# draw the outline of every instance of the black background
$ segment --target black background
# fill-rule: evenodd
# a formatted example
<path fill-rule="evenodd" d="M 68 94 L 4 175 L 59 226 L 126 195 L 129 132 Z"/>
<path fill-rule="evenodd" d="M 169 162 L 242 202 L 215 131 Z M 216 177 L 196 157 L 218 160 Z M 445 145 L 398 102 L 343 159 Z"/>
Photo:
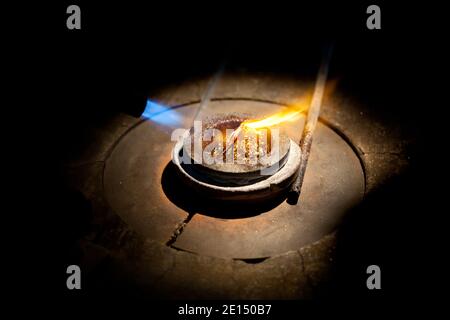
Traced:
<path fill-rule="evenodd" d="M 17 153 L 11 159 L 19 165 L 11 187 L 19 192 L 14 216 L 19 218 L 10 247 L 15 257 L 7 263 L 21 275 L 10 277 L 18 301 L 44 306 L 50 301 L 70 306 L 75 300 L 78 306 L 96 306 L 101 297 L 84 299 L 81 293 L 68 293 L 65 287 L 65 267 L 67 253 L 76 236 L 76 218 L 67 213 L 71 195 L 65 188 L 61 173 L 62 162 L 86 143 L 85 128 L 100 125 L 117 111 L 137 116 L 142 112 L 147 92 L 191 76 L 212 74 L 225 58 L 234 66 L 245 66 L 251 69 L 294 74 L 300 70 L 306 76 L 315 77 L 322 46 L 333 40 L 335 47 L 331 72 L 340 77 L 340 89 L 376 109 L 378 114 L 417 134 L 410 170 L 377 193 L 370 196 L 344 224 L 341 242 L 338 287 L 344 290 L 323 303 L 345 310 L 355 310 L 357 304 L 373 311 L 394 307 L 402 313 L 428 301 L 439 302 L 437 287 L 443 286 L 445 252 L 438 248 L 440 233 L 437 228 L 445 211 L 437 203 L 445 189 L 439 187 L 440 166 L 436 151 L 439 146 L 437 137 L 445 134 L 437 121 L 443 118 L 444 103 L 433 100 L 442 82 L 428 71 L 441 72 L 444 59 L 439 49 L 445 42 L 443 29 L 438 28 L 440 7 L 424 4 L 372 2 L 382 8 L 382 30 L 367 30 L 365 9 L 371 2 L 348 4 L 303 1 L 295 3 L 284 1 L 259 2 L 174 2 L 140 4 L 127 1 L 95 3 L 84 1 L 61 1 L 54 4 L 22 4 L 13 10 L 19 15 L 9 26 L 7 36 L 14 50 L 8 63 L 14 68 L 12 81 L 20 86 L 12 108 L 19 113 L 19 122 L 10 123 L 13 128 L 19 127 L 18 141 L 12 144 Z M 363 266 L 374 262 L 383 269 L 383 290 L 376 292 L 359 287 L 356 279 L 365 278 Z M 81 8 L 82 30 L 67 30 L 66 25 L 66 7 L 77 3 Z M 283 308 L 296 311 L 306 305 L 293 302 Z M 164 312 L 173 312 L 174 304 L 156 304 Z M 108 303 L 101 308 L 112 308 Z"/>

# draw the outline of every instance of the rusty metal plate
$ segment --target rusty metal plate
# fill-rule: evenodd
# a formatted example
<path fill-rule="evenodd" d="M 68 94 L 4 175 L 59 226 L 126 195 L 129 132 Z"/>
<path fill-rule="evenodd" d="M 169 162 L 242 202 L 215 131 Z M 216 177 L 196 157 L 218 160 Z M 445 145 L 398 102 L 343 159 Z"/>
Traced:
<path fill-rule="evenodd" d="M 264 208 L 219 208 L 210 203 L 206 206 L 198 206 L 203 201 L 202 196 L 182 188 L 171 170 L 170 155 L 174 143 L 170 139 L 170 131 L 164 130 L 159 124 L 149 121 L 141 124 L 128 132 L 117 144 L 107 161 L 104 174 L 104 188 L 106 197 L 113 210 L 118 214 L 138 232 L 148 238 L 160 241 L 165 243 L 170 240 L 178 226 L 191 214 L 192 217 L 172 245 L 177 248 L 204 255 L 228 258 L 250 259 L 273 256 L 291 250 L 295 250 L 318 240 L 335 229 L 349 209 L 359 203 L 363 196 L 365 184 L 363 171 L 359 159 L 352 149 L 339 135 L 323 124 L 319 124 L 316 131 L 300 200 L 298 206 L 292 206 L 283 201 Z M 264 113 L 274 108 L 270 103 L 251 101 L 229 100 L 231 101 L 213 101 L 209 112 L 232 112 L 236 110 L 244 112 L 259 110 Z M 182 125 L 189 129 L 192 115 L 198 105 L 194 104 L 177 109 L 177 112 L 189 119 Z M 241 212 L 236 216 L 236 210 L 248 210 L 248 214 Z"/>

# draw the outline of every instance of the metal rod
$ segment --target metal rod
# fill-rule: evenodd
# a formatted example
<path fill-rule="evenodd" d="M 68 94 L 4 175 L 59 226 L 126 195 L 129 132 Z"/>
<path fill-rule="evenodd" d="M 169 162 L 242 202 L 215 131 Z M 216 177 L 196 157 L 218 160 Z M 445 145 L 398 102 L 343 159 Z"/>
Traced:
<path fill-rule="evenodd" d="M 310 153 L 310 151 L 313 139 L 313 135 L 319 116 L 323 97 L 327 79 L 332 50 L 332 45 L 330 45 L 324 55 L 319 71 L 315 86 L 314 94 L 313 95 L 303 131 L 299 144 L 301 149 L 301 160 L 296 180 L 292 185 L 287 198 L 287 202 L 292 205 L 297 204 L 300 195 L 304 177 Z"/>
<path fill-rule="evenodd" d="M 195 121 L 202 110 L 203 109 L 208 105 L 211 99 L 212 93 L 213 93 L 216 86 L 224 71 L 225 67 L 225 62 L 223 62 L 217 71 L 208 83 L 207 87 L 201 98 L 200 104 L 195 114 L 193 119 Z"/>

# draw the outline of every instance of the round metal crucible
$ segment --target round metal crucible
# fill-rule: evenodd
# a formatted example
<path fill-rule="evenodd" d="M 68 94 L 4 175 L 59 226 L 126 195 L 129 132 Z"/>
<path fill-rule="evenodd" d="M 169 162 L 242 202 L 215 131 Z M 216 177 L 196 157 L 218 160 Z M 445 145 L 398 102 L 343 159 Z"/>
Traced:
<path fill-rule="evenodd" d="M 187 155 L 182 162 L 184 169 L 199 180 L 223 186 L 238 186 L 247 185 L 267 178 L 275 173 L 284 166 L 287 161 L 290 147 L 290 140 L 280 127 L 253 129 L 247 128 L 242 124 L 252 117 L 242 114 L 231 114 L 229 115 L 216 115 L 201 122 L 201 126 L 194 126 L 185 139 L 182 153 Z"/>
<path fill-rule="evenodd" d="M 258 132 L 252 132 L 242 129 L 234 144 L 229 140 L 230 134 L 226 129 L 236 130 L 243 121 L 252 118 L 248 115 L 236 114 L 229 115 L 219 115 L 203 120 L 200 126 L 196 125 L 175 145 L 173 152 L 173 159 L 181 174 L 186 182 L 209 197 L 225 200 L 246 200 L 269 199 L 277 196 L 292 183 L 296 175 L 300 161 L 300 147 L 288 137 L 280 128 L 272 127 L 268 130 L 258 130 Z"/>

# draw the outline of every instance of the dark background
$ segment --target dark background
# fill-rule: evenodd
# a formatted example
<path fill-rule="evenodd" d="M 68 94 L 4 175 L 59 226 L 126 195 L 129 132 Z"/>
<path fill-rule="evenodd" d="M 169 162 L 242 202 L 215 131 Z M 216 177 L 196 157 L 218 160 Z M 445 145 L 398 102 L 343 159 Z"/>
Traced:
<path fill-rule="evenodd" d="M 26 276 L 12 279 L 18 297 L 28 296 L 33 302 L 39 303 L 44 299 L 68 303 L 80 297 L 65 290 L 65 267 L 70 257 L 70 248 L 82 232 L 83 221 L 77 220 L 72 191 L 66 190 L 61 173 L 62 163 L 87 142 L 86 127 L 99 126 L 117 111 L 139 116 L 143 109 L 147 92 L 192 76 L 213 74 L 225 58 L 231 68 L 243 66 L 253 70 L 292 74 L 300 72 L 306 77 L 315 78 L 322 47 L 334 41 L 335 45 L 330 73 L 339 77 L 339 90 L 356 98 L 367 106 L 375 108 L 380 117 L 399 122 L 398 126 L 414 133 L 415 141 L 410 152 L 413 157 L 408 172 L 369 197 L 344 224 L 338 248 L 338 275 L 334 292 L 325 301 L 343 306 L 353 301 L 371 308 L 397 307 L 401 310 L 410 310 L 412 302 L 438 301 L 436 289 L 445 276 L 443 260 L 446 254 L 436 247 L 440 242 L 437 226 L 445 210 L 436 209 L 443 190 L 438 184 L 439 166 L 436 151 L 439 142 L 434 137 L 443 135 L 441 128 L 430 114 L 442 114 L 443 103 L 433 103 L 439 82 L 427 72 L 440 70 L 442 58 L 438 49 L 444 41 L 443 30 L 437 28 L 439 8 L 434 6 L 372 2 L 348 4 L 302 1 L 294 4 L 286 1 L 264 2 L 179 3 L 174 1 L 146 5 L 128 2 L 108 2 L 95 4 L 85 1 L 53 3 L 19 7 L 19 15 L 33 26 L 24 28 L 17 20 L 12 24 L 9 35 L 18 51 L 18 73 L 20 113 L 28 129 L 17 144 L 25 156 L 17 156 L 17 162 L 23 166 L 15 185 L 21 195 L 16 202 L 30 218 L 25 233 L 32 235 L 20 250 L 11 249 L 18 255 L 24 270 L 11 263 L 23 275 L 38 260 L 38 272 L 31 289 Z M 381 266 L 383 290 L 376 292 L 357 286 L 363 267 L 376 262 Z M 381 8 L 382 30 L 366 30 L 366 7 L 377 3 Z M 77 3 L 81 8 L 81 30 L 66 30 L 66 7 Z M 19 243 L 23 236 L 15 235 Z M 295 303 L 288 308 L 295 310 Z"/>

